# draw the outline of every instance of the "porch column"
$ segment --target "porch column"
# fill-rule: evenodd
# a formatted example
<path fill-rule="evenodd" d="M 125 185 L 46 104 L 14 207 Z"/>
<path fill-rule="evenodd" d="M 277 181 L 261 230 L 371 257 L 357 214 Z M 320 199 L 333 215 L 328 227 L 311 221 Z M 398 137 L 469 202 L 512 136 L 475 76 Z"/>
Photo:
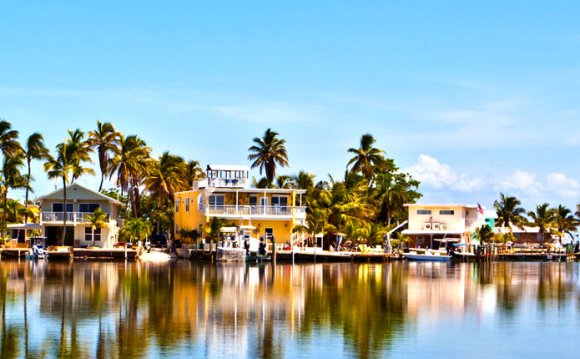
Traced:
<path fill-rule="evenodd" d="M 238 214 L 238 210 L 239 194 L 237 189 L 236 191 L 236 200 L 235 213 L 237 217 Z"/>

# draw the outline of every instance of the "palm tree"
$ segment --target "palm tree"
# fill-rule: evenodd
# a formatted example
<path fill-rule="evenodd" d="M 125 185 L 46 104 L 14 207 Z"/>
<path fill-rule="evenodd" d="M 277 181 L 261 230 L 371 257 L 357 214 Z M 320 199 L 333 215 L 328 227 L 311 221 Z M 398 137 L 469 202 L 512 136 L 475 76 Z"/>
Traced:
<path fill-rule="evenodd" d="M 187 164 L 182 157 L 170 154 L 169 152 L 164 152 L 158 160 L 152 162 L 145 180 L 145 186 L 149 191 L 153 198 L 157 199 L 158 204 L 164 204 L 168 199 L 172 206 L 174 200 L 174 193 L 180 191 L 186 190 L 189 186 L 187 174 Z"/>
<path fill-rule="evenodd" d="M 123 227 L 120 233 L 122 238 L 127 242 L 131 242 L 134 240 L 142 240 L 146 239 L 152 234 L 153 227 L 150 222 L 142 218 L 131 218 Z"/>
<path fill-rule="evenodd" d="M 114 149 L 115 155 L 110 161 L 111 175 L 117 174 L 117 185 L 121 190 L 121 198 L 124 192 L 128 192 L 127 201 L 131 201 L 133 216 L 140 217 L 140 195 L 139 188 L 146 173 L 150 160 L 150 154 L 151 150 L 142 139 L 135 135 L 125 136 L 121 135 L 119 139 L 119 144 L 118 148 Z"/>
<path fill-rule="evenodd" d="M 376 140 L 371 134 L 364 134 L 361 138 L 359 148 L 349 148 L 347 152 L 354 154 L 347 164 L 347 170 L 351 165 L 350 171 L 354 173 L 361 173 L 369 182 L 369 188 L 371 185 L 377 170 L 384 170 L 388 169 L 390 163 L 383 155 L 385 151 L 372 147 Z"/>
<path fill-rule="evenodd" d="M 17 130 L 12 130 L 9 122 L 0 119 L 0 153 L 4 156 L 20 151 L 21 147 L 18 141 L 18 137 L 19 133 Z"/>
<path fill-rule="evenodd" d="M 378 206 L 379 214 L 383 222 L 390 226 L 395 213 L 399 214 L 400 219 L 407 216 L 407 211 L 405 211 L 404 204 L 409 203 L 415 203 L 422 195 L 416 191 L 419 185 L 419 181 L 417 181 L 407 174 L 403 173 L 392 173 L 386 172 L 384 173 L 379 173 L 376 177 L 375 187 L 373 191 L 372 195 Z"/>
<path fill-rule="evenodd" d="M 2 176 L 3 174 L 2 183 L 2 209 L 3 209 L 1 225 L 2 229 L 2 237 L 5 236 L 8 193 L 9 189 L 14 189 L 26 187 L 26 182 L 25 177 L 20 173 L 20 168 L 24 166 L 23 159 L 24 161 L 24 153 L 21 151 L 17 151 L 4 156 L 2 167 Z"/>
<path fill-rule="evenodd" d="M 110 156 L 114 151 L 114 148 L 118 145 L 119 133 L 114 128 L 112 124 L 108 122 L 101 123 L 98 119 L 96 130 L 90 131 L 88 135 L 89 139 L 89 145 L 97 149 L 100 170 L 101 172 L 101 179 L 99 187 L 99 193 L 102 189 L 105 177 L 109 174 Z"/>
<path fill-rule="evenodd" d="M 250 155 L 248 155 L 248 160 L 253 161 L 251 167 L 252 168 L 260 168 L 260 176 L 264 170 L 268 182 L 272 183 L 276 175 L 276 166 L 284 167 L 288 166 L 288 161 L 287 152 L 285 146 L 285 140 L 277 137 L 280 134 L 268 128 L 261 139 L 257 137 L 253 139 L 254 145 L 249 148 Z"/>
<path fill-rule="evenodd" d="M 569 234 L 573 239 L 572 232 L 577 230 L 578 222 L 574 217 L 571 210 L 561 204 L 555 209 L 554 228 L 559 238 L 560 244 L 565 234 Z"/>
<path fill-rule="evenodd" d="M 201 167 L 199 162 L 195 160 L 191 160 L 187 162 L 186 175 L 187 180 L 189 184 L 190 188 L 193 187 L 194 182 L 195 182 L 205 177 L 205 173 Z"/>
<path fill-rule="evenodd" d="M 33 159 L 42 160 L 49 158 L 49 153 L 48 149 L 44 146 L 44 140 L 42 134 L 38 133 L 33 133 L 27 138 L 25 149 L 24 149 L 27 167 L 26 183 L 25 202 L 26 209 L 28 209 L 29 199 L 29 194 L 32 190 L 30 184 L 32 179 L 31 172 L 31 163 Z M 28 223 L 28 216 L 29 215 L 25 214 L 24 221 L 25 224 Z"/>
<path fill-rule="evenodd" d="M 90 154 L 93 150 L 89 141 L 84 140 L 85 133 L 78 128 L 74 131 L 68 130 L 69 137 L 64 141 L 67 145 L 67 151 L 69 151 L 71 163 L 72 163 L 72 183 L 83 174 L 94 174 L 94 170 L 81 166 L 83 162 L 93 163 Z"/>
<path fill-rule="evenodd" d="M 87 218 L 90 224 L 91 223 L 92 231 L 92 235 L 93 247 L 95 244 L 95 230 L 98 229 L 108 226 L 108 215 L 99 207 L 97 208 L 96 208 L 92 214 L 87 217 Z"/>
<path fill-rule="evenodd" d="M 531 220 L 530 224 L 539 228 L 540 233 L 542 242 L 545 242 L 545 234 L 550 234 L 550 228 L 554 225 L 555 217 L 555 213 L 554 209 L 549 208 L 549 203 L 545 203 L 536 206 L 536 212 L 531 211 L 527 213 Z"/>
<path fill-rule="evenodd" d="M 481 244 L 492 242 L 494 235 L 493 231 L 489 225 L 485 224 L 480 227 L 476 229 L 476 232 Z"/>
<path fill-rule="evenodd" d="M 276 183 L 275 187 L 281 189 L 287 189 L 292 187 L 292 177 L 287 175 L 278 175 L 276 178 Z"/>
<path fill-rule="evenodd" d="M 311 191 L 314 187 L 314 174 L 308 173 L 304 171 L 300 171 L 298 174 L 292 177 L 292 184 L 293 188 L 299 189 L 303 189 L 307 190 L 307 192 Z"/>
<path fill-rule="evenodd" d="M 525 222 L 523 215 L 527 212 L 525 212 L 524 208 L 520 207 L 521 203 L 516 197 L 511 196 L 507 196 L 500 192 L 500 201 L 496 200 L 494 203 L 494 208 L 496 209 L 498 218 L 497 223 L 503 227 L 508 226 L 510 233 L 512 233 L 512 224 L 517 226 L 521 226 Z"/>
<path fill-rule="evenodd" d="M 49 156 L 49 158 L 44 165 L 44 169 L 47 173 L 48 179 L 61 179 L 63 186 L 63 225 L 61 239 L 61 245 L 65 245 L 66 226 L 68 213 L 67 208 L 67 185 L 73 182 L 76 177 L 82 174 L 94 174 L 94 170 L 82 166 L 84 155 L 82 149 L 79 151 L 80 147 L 77 142 L 73 142 L 68 140 L 56 146 L 56 157 Z"/>

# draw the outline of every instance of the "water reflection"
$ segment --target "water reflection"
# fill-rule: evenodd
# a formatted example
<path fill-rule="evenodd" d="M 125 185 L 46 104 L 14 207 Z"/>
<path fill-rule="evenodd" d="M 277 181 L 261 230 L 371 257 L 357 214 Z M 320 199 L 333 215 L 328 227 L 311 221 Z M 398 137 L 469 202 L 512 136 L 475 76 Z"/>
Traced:
<path fill-rule="evenodd" d="M 323 355 L 371 357 L 405 353 L 413 355 L 406 343 L 417 341 L 450 327 L 469 332 L 486 321 L 501 330 L 497 322 L 508 321 L 513 324 L 537 313 L 560 311 L 578 318 L 574 303 L 579 303 L 578 265 L 562 263 L 506 263 L 449 265 L 442 263 L 390 263 L 382 265 L 327 264 L 311 265 L 246 266 L 228 265 L 213 266 L 184 262 L 161 266 L 126 263 L 77 262 L 73 263 L 16 262 L 2 261 L 0 265 L 0 293 L 1 307 L 0 352 L 2 358 L 28 357 L 33 358 L 52 357 L 116 358 L 193 356 L 216 357 L 260 357 L 269 358 Z M 444 350 L 426 339 L 432 351 Z"/>

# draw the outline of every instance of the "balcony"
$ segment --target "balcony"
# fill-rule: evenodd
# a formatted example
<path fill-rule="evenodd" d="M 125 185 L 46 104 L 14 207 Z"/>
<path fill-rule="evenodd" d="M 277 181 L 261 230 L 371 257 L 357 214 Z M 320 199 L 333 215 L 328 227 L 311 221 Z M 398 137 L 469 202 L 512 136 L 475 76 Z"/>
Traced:
<path fill-rule="evenodd" d="M 82 223 L 89 223 L 88 217 L 93 214 L 89 212 L 66 212 L 67 223 L 73 224 Z M 64 222 L 64 212 L 41 212 L 41 223 L 58 223 L 60 224 Z M 107 213 L 107 221 L 110 221 L 110 214 Z"/>
<path fill-rule="evenodd" d="M 205 214 L 209 216 L 229 218 L 240 218 L 247 217 L 262 218 L 285 219 L 290 219 L 293 217 L 299 219 L 304 219 L 306 215 L 306 206 L 250 206 L 220 205 L 213 205 L 206 208 Z"/>

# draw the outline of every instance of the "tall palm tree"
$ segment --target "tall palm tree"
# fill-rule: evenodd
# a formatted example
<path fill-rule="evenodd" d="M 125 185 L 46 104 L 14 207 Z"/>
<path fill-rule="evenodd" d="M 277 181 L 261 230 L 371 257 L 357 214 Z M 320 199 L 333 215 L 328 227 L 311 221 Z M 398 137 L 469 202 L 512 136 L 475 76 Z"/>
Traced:
<path fill-rule="evenodd" d="M 49 156 L 49 158 L 44 165 L 44 169 L 47 173 L 48 179 L 61 179 L 63 186 L 63 225 L 61 239 L 61 245 L 65 245 L 66 227 L 68 214 L 67 207 L 67 185 L 73 182 L 75 177 L 85 173 L 88 174 L 94 174 L 94 169 L 83 167 L 82 154 L 79 155 L 79 146 L 73 142 L 66 141 L 56 146 L 56 157 Z"/>
<path fill-rule="evenodd" d="M 24 155 L 23 151 L 17 151 L 4 156 L 2 164 L 2 210 L 3 208 L 1 225 L 2 229 L 2 237 L 4 237 L 6 225 L 7 203 L 9 189 L 14 189 L 26 187 L 26 182 L 25 177 L 21 174 L 20 170 L 24 165 Z"/>
<path fill-rule="evenodd" d="M 33 159 L 40 160 L 44 160 L 49 158 L 49 152 L 44 143 L 44 139 L 41 133 L 32 133 L 28 138 L 24 149 L 27 167 L 26 183 L 25 200 L 25 206 L 28 210 L 29 198 L 29 194 L 32 190 L 30 184 L 32 179 L 31 172 L 31 163 Z M 25 214 L 24 223 L 28 223 L 28 214 Z"/>
<path fill-rule="evenodd" d="M 257 137 L 253 139 L 254 145 L 249 148 L 250 153 L 248 156 L 248 160 L 253 161 L 250 168 L 260 168 L 260 176 L 264 170 L 268 182 L 272 183 L 276 175 L 276 166 L 284 167 L 288 166 L 288 158 L 285 146 L 286 140 L 278 138 L 279 133 L 268 128 L 261 139 Z"/>
<path fill-rule="evenodd" d="M 21 150 L 21 146 L 18 140 L 19 131 L 11 129 L 11 124 L 4 120 L 0 120 L 0 153 L 4 156 L 17 152 Z"/>
<path fill-rule="evenodd" d="M 111 176 L 116 173 L 117 177 L 117 185 L 121 190 L 121 198 L 124 192 L 128 192 L 127 200 L 132 204 L 131 208 L 134 216 L 139 218 L 140 214 L 140 195 L 139 188 L 142 184 L 143 178 L 145 178 L 150 159 L 150 154 L 151 150 L 142 139 L 135 135 L 126 136 L 120 135 L 118 148 L 114 149 L 115 156 L 110 160 Z"/>
<path fill-rule="evenodd" d="M 389 225 L 391 224 L 395 213 L 399 214 L 399 218 L 405 217 L 407 213 L 404 208 L 404 204 L 409 203 L 414 203 L 422 196 L 416 191 L 420 183 L 404 173 L 392 173 L 386 172 L 380 173 L 376 176 L 375 186 L 372 195 L 378 206 L 378 211 L 382 221 Z"/>
<path fill-rule="evenodd" d="M 560 204 L 555 210 L 554 227 L 556 233 L 559 237 L 560 243 L 561 243 L 563 237 L 568 233 L 572 238 L 572 232 L 577 230 L 578 222 L 574 217 L 571 210 L 566 207 Z"/>
<path fill-rule="evenodd" d="M 541 237 L 542 242 L 545 242 L 545 235 L 550 233 L 550 229 L 554 224 L 556 218 L 555 214 L 555 210 L 550 208 L 548 203 L 544 203 L 536 206 L 535 212 L 533 211 L 528 212 L 528 216 L 531 220 L 530 223 L 534 226 L 538 227 Z"/>
<path fill-rule="evenodd" d="M 515 197 L 511 196 L 507 196 L 500 192 L 500 200 L 496 200 L 494 203 L 494 208 L 496 209 L 498 218 L 497 223 L 503 227 L 508 226 L 510 233 L 512 232 L 512 225 L 520 226 L 524 223 L 524 219 L 523 215 L 526 213 L 524 208 L 520 207 L 521 203 L 520 200 Z"/>
<path fill-rule="evenodd" d="M 98 120 L 96 129 L 89 132 L 88 136 L 90 145 L 97 150 L 99 163 L 99 167 L 101 172 L 101 179 L 99 187 L 99 193 L 102 189 L 105 177 L 109 174 L 109 167 L 110 163 L 109 160 L 111 155 L 114 151 L 115 147 L 118 146 L 119 133 L 114 128 L 112 124 L 108 122 L 102 122 Z"/>
<path fill-rule="evenodd" d="M 94 174 L 94 170 L 82 166 L 82 163 L 86 162 L 93 163 L 90 154 L 93 150 L 89 141 L 84 139 L 85 133 L 79 129 L 73 130 L 75 131 L 68 130 L 69 137 L 64 141 L 67 145 L 67 151 L 69 152 L 72 163 L 72 183 L 83 174 Z"/>
<path fill-rule="evenodd" d="M 383 170 L 387 169 L 388 161 L 385 159 L 383 150 L 372 147 L 376 141 L 374 137 L 370 134 L 364 134 L 361 138 L 359 148 L 349 148 L 348 152 L 354 155 L 347 164 L 347 170 L 350 166 L 350 171 L 354 173 L 361 173 L 369 182 L 369 187 L 371 185 L 377 170 Z"/>
<path fill-rule="evenodd" d="M 189 185 L 187 174 L 187 164 L 182 157 L 170 154 L 169 152 L 164 152 L 158 160 L 152 162 L 145 180 L 145 186 L 156 200 L 159 205 L 165 204 L 168 200 L 172 206 L 174 200 L 174 193 L 188 189 Z"/>

